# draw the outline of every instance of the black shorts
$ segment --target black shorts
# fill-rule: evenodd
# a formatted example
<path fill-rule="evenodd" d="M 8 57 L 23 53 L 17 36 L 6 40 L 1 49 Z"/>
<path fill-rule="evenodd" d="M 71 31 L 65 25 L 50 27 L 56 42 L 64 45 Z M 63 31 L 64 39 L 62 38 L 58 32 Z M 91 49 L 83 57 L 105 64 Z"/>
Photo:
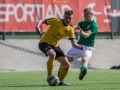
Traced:
<path fill-rule="evenodd" d="M 53 49 L 56 53 L 56 58 L 61 57 L 59 56 L 65 57 L 65 54 L 64 53 L 58 45 L 58 47 L 54 47 L 54 46 L 47 44 L 49 43 L 43 42 L 41 43 L 39 43 L 39 49 L 47 56 L 49 56 L 45 53 L 50 49 Z"/>

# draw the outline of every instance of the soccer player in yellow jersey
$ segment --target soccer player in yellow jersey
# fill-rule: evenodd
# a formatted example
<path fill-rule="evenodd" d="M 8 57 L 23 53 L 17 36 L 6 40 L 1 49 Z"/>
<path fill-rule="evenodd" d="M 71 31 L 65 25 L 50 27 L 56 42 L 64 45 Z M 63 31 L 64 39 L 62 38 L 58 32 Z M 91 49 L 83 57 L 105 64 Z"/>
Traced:
<path fill-rule="evenodd" d="M 47 67 L 48 77 L 52 75 L 54 64 L 54 60 L 58 60 L 61 64 L 62 66 L 60 72 L 59 78 L 60 82 L 58 85 L 65 86 L 69 86 L 72 84 L 66 83 L 64 82 L 64 78 L 65 78 L 68 72 L 68 70 L 70 66 L 70 64 L 64 53 L 59 46 L 58 43 L 59 40 L 67 36 L 69 36 L 69 40 L 71 40 L 71 43 L 73 47 L 79 49 L 83 50 L 84 48 L 84 47 L 77 44 L 74 38 L 75 38 L 74 31 L 74 30 L 70 25 L 70 23 L 73 17 L 73 11 L 71 10 L 66 10 L 64 14 L 63 19 L 59 19 L 57 18 L 51 19 L 39 20 L 39 21 L 36 27 L 36 32 L 38 33 L 42 32 L 41 31 L 40 25 L 43 24 L 50 25 L 49 29 L 47 31 L 42 37 L 40 40 L 39 45 L 39 49 L 44 53 L 45 53 L 46 56 L 49 56 L 49 58 L 47 62 Z"/>

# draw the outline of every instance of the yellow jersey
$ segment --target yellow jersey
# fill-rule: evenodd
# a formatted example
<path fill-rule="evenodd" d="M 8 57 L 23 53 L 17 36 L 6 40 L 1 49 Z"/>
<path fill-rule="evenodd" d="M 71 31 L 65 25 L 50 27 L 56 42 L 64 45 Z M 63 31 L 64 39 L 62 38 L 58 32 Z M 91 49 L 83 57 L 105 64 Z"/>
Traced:
<path fill-rule="evenodd" d="M 46 22 L 49 26 L 50 24 L 50 26 L 46 33 L 41 37 L 40 42 L 45 42 L 56 47 L 58 46 L 58 41 L 63 38 L 67 36 L 69 36 L 69 39 L 75 38 L 74 29 L 69 25 L 65 26 L 63 23 L 62 19 L 54 18 L 56 19 L 52 19 L 46 20 Z"/>

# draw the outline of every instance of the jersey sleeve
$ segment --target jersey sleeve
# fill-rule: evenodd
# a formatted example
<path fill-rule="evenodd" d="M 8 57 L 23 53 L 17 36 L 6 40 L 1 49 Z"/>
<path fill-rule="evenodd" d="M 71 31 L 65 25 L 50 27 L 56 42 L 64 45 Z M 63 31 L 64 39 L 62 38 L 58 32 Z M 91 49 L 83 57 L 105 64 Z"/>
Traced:
<path fill-rule="evenodd" d="M 75 37 L 74 29 L 72 28 L 71 27 L 71 31 L 68 36 L 69 36 L 69 40 L 76 38 Z"/>
<path fill-rule="evenodd" d="M 55 25 L 57 23 L 58 19 L 54 18 L 50 19 L 47 19 L 46 22 L 47 25 Z"/>
<path fill-rule="evenodd" d="M 96 33 L 98 30 L 98 25 L 97 24 L 93 24 L 90 30 L 92 33 Z"/>
<path fill-rule="evenodd" d="M 76 25 L 80 27 L 81 27 L 82 21 L 81 21 Z"/>

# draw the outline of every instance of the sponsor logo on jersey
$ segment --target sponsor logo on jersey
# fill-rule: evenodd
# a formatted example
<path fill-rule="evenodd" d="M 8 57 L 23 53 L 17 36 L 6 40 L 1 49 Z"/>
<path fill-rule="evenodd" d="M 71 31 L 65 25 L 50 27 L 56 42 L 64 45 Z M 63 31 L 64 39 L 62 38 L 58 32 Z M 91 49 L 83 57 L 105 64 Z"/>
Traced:
<path fill-rule="evenodd" d="M 45 51 L 49 49 L 47 48 L 45 48 Z"/>
<path fill-rule="evenodd" d="M 67 31 L 69 30 L 65 30 L 65 33 L 69 32 Z"/>
<path fill-rule="evenodd" d="M 59 24 L 57 27 L 58 28 L 60 28 Z"/>
<path fill-rule="evenodd" d="M 58 36 L 60 36 L 60 34 L 55 35 Z"/>
<path fill-rule="evenodd" d="M 90 28 L 90 24 L 89 26 L 88 24 L 87 29 Z"/>

